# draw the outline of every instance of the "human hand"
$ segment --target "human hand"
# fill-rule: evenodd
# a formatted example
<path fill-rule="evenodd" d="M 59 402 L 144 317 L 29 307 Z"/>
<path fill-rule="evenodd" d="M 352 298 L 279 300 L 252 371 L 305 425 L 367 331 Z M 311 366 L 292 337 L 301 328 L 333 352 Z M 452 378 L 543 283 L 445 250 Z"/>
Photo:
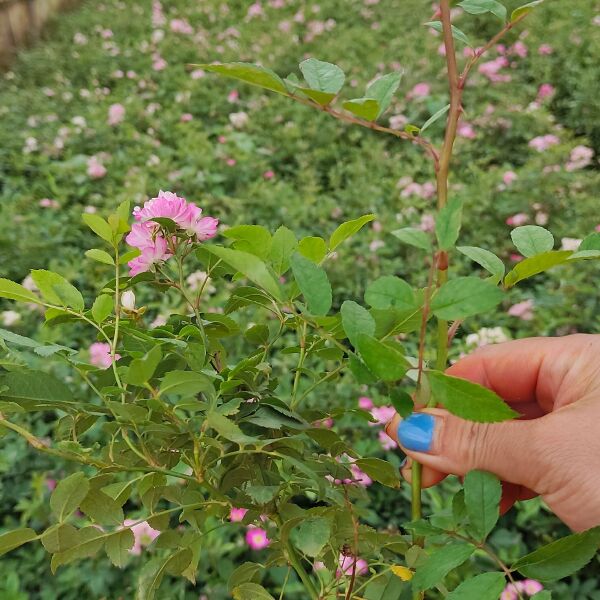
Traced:
<path fill-rule="evenodd" d="M 422 485 L 428 487 L 437 484 L 449 474 L 462 476 L 475 468 L 492 472 L 504 481 L 501 509 L 505 512 L 516 501 L 540 495 L 557 516 L 576 532 L 600 525 L 600 335 L 577 334 L 560 338 L 532 338 L 487 346 L 460 360 L 446 371 L 450 375 L 469 380 L 491 389 L 522 415 L 521 419 L 500 423 L 475 423 L 458 418 L 442 408 L 424 409 L 402 421 L 398 415 L 386 426 L 386 432 L 397 442 L 410 458 L 423 464 Z M 401 469 L 404 478 L 410 481 L 410 461 Z"/>

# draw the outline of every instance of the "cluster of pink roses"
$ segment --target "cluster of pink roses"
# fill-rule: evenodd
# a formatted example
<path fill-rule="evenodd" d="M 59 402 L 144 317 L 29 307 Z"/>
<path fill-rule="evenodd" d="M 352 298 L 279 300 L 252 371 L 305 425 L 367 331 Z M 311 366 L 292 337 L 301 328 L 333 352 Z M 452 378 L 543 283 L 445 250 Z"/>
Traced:
<path fill-rule="evenodd" d="M 245 537 L 247 545 L 254 550 L 260 550 L 270 546 L 270 539 L 268 538 L 267 533 L 263 528 L 252 525 L 249 525 Z M 232 507 L 230 513 L 230 522 L 241 522 L 246 514 L 248 509 Z"/>
<path fill-rule="evenodd" d="M 136 221 L 126 239 L 129 245 L 140 250 L 141 254 L 129 262 L 130 277 L 148 271 L 156 264 L 165 261 L 173 255 L 177 238 L 173 237 L 169 238 L 163 236 L 160 225 L 152 219 L 161 218 L 166 218 L 171 220 L 177 225 L 178 229 L 185 232 L 190 240 L 199 241 L 204 241 L 216 235 L 218 220 L 212 217 L 202 217 L 202 209 L 195 204 L 171 192 L 165 192 L 161 190 L 157 197 L 146 202 L 142 208 L 136 207 L 133 212 Z"/>

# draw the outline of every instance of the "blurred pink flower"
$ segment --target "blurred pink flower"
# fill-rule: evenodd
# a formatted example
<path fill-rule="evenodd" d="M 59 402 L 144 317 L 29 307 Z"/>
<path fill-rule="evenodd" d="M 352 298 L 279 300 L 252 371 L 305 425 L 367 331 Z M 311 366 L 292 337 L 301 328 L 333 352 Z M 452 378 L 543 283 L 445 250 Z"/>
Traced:
<path fill-rule="evenodd" d="M 550 147 L 559 143 L 559 138 L 552 134 L 548 134 L 543 136 L 538 136 L 529 141 L 528 146 L 540 152 L 544 151 Z"/>
<path fill-rule="evenodd" d="M 110 353 L 110 346 L 108 343 L 96 342 L 89 347 L 89 352 L 90 362 L 92 365 L 106 369 L 112 365 L 112 357 Z M 119 360 L 121 357 L 119 354 L 115 354 L 115 360 Z"/>
<path fill-rule="evenodd" d="M 396 448 L 396 442 L 389 437 L 382 429 L 378 433 L 378 438 L 380 443 L 383 450 L 392 450 Z"/>
<path fill-rule="evenodd" d="M 593 149 L 582 145 L 579 145 L 572 149 L 569 159 L 565 167 L 567 171 L 572 171 L 584 168 L 592 163 L 594 153 Z"/>
<path fill-rule="evenodd" d="M 125 108 L 121 103 L 116 103 L 109 106 L 108 117 L 108 123 L 110 126 L 114 126 L 122 122 L 125 116 Z"/>
<path fill-rule="evenodd" d="M 515 181 L 518 177 L 516 173 L 513 171 L 508 171 L 504 173 L 502 178 L 505 185 L 509 185 Z"/>
<path fill-rule="evenodd" d="M 247 18 L 251 19 L 252 18 L 264 15 L 264 11 L 260 2 L 255 2 L 249 6 L 247 13 Z"/>
<path fill-rule="evenodd" d="M 523 42 L 517 40 L 509 50 L 512 53 L 520 57 L 520 58 L 524 58 L 527 56 L 528 52 L 527 48 Z"/>
<path fill-rule="evenodd" d="M 408 96 L 412 98 L 416 98 L 425 97 L 430 94 L 430 85 L 424 82 L 420 82 L 415 85 L 409 93 Z"/>
<path fill-rule="evenodd" d="M 555 89 L 553 85 L 549 83 L 545 83 L 539 86 L 537 97 L 539 101 L 543 100 L 551 96 L 555 93 Z"/>
<path fill-rule="evenodd" d="M 275 176 L 275 175 L 274 171 L 269 169 L 263 173 L 263 178 L 267 180 L 273 179 Z"/>
<path fill-rule="evenodd" d="M 168 65 L 167 61 L 162 57 L 159 55 L 155 55 L 152 66 L 153 70 L 158 72 L 164 70 Z"/>
<path fill-rule="evenodd" d="M 577 251 L 582 240 L 578 238 L 563 237 L 561 240 L 561 250 L 570 251 Z"/>
<path fill-rule="evenodd" d="M 541 55 L 549 55 L 553 53 L 553 47 L 548 44 L 541 44 L 538 49 L 538 53 Z"/>
<path fill-rule="evenodd" d="M 96 156 L 93 156 L 88 159 L 87 164 L 87 173 L 90 178 L 94 179 L 98 179 L 102 178 L 106 175 L 107 171 L 106 167 L 102 164 Z"/>
<path fill-rule="evenodd" d="M 312 424 L 316 427 L 325 428 L 329 429 L 333 427 L 334 423 L 334 420 L 330 417 L 329 417 L 316 421 Z"/>
<path fill-rule="evenodd" d="M 245 536 L 246 542 L 251 549 L 256 550 L 260 550 L 265 548 L 270 545 L 270 541 L 265 530 L 258 527 L 250 526 L 247 531 Z"/>
<path fill-rule="evenodd" d="M 426 232 L 430 232 L 434 231 L 435 227 L 435 219 L 432 215 L 427 213 L 421 216 L 421 220 L 419 225 L 419 229 Z"/>
<path fill-rule="evenodd" d="M 39 201 L 39 206 L 43 208 L 58 208 L 61 206 L 60 205 L 57 200 L 52 199 L 44 198 Z"/>
<path fill-rule="evenodd" d="M 237 90 L 233 90 L 228 94 L 227 98 L 228 102 L 232 103 L 236 103 L 239 99 L 239 93 Z"/>
<path fill-rule="evenodd" d="M 143 547 L 150 545 L 160 534 L 160 532 L 154 529 L 145 521 L 135 524 L 137 522 L 132 519 L 126 519 L 124 522 L 124 526 L 129 527 L 134 535 L 134 544 L 129 551 L 130 554 L 135 555 L 140 555 Z"/>
<path fill-rule="evenodd" d="M 505 221 L 507 225 L 514 227 L 522 226 L 529 221 L 529 216 L 524 213 L 518 213 L 508 217 Z"/>
<path fill-rule="evenodd" d="M 361 396 L 358 400 L 358 407 L 364 410 L 369 410 L 374 406 L 373 402 L 371 398 L 365 396 Z"/>
<path fill-rule="evenodd" d="M 495 59 L 480 64 L 478 71 L 494 83 L 507 82 L 511 80 L 510 75 L 498 73 L 501 69 L 508 66 L 509 62 L 505 57 L 500 56 Z"/>
<path fill-rule="evenodd" d="M 191 74 L 191 78 L 195 80 L 198 79 L 205 77 L 206 73 L 204 70 L 200 69 L 196 69 L 192 71 L 191 70 L 190 76 Z"/>
<path fill-rule="evenodd" d="M 459 122 L 457 130 L 457 134 L 462 137 L 469 139 L 473 139 L 477 136 L 475 130 L 471 124 L 466 122 Z"/>
<path fill-rule="evenodd" d="M 364 487 L 370 486 L 374 481 L 364 472 L 360 468 L 354 464 L 350 465 L 350 469 L 352 476 L 352 481 Z M 345 482 L 349 483 L 348 481 Z"/>
<path fill-rule="evenodd" d="M 370 410 L 371 414 L 376 421 L 376 423 L 370 423 L 370 425 L 382 425 L 386 424 L 393 418 L 396 413 L 395 409 L 391 406 L 383 406 L 379 407 L 374 407 Z"/>
<path fill-rule="evenodd" d="M 347 556 L 340 553 L 338 563 L 339 566 L 336 572 L 336 577 L 339 578 L 343 576 L 351 576 L 354 569 L 356 575 L 364 575 L 368 573 L 368 564 L 364 559 L 351 556 Z M 354 567 L 355 562 L 356 566 Z"/>
<path fill-rule="evenodd" d="M 541 583 L 532 579 L 528 579 L 507 584 L 499 600 L 519 600 L 519 594 L 526 594 L 530 597 L 533 596 L 544 589 Z"/>
<path fill-rule="evenodd" d="M 185 113 L 181 115 L 180 120 L 181 122 L 186 123 L 191 121 L 192 119 L 193 121 L 193 115 L 190 113 Z"/>
<path fill-rule="evenodd" d="M 534 301 L 530 299 L 517 303 L 511 306 L 508 310 L 508 314 L 511 316 L 517 317 L 523 320 L 532 320 L 534 316 L 533 310 L 534 306 Z"/>
<path fill-rule="evenodd" d="M 172 19 L 170 23 L 170 28 L 172 32 L 187 35 L 191 35 L 194 33 L 194 29 L 186 19 L 177 18 L 179 19 Z"/>
<path fill-rule="evenodd" d="M 141 273 L 146 272 L 152 269 L 154 265 L 165 261 L 173 255 L 168 249 L 166 240 L 160 236 L 156 236 L 154 240 L 154 245 L 143 248 L 140 255 L 127 263 L 130 268 L 129 276 L 133 277 Z"/>
<path fill-rule="evenodd" d="M 232 507 L 230 511 L 230 515 L 229 518 L 231 522 L 241 522 L 245 516 L 249 509 Z"/>

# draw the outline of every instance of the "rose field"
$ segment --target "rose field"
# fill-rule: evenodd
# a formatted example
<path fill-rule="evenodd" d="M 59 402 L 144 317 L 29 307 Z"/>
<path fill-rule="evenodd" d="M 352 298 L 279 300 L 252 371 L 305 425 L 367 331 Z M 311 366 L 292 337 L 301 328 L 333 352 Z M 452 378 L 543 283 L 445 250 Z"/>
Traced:
<path fill-rule="evenodd" d="M 36 44 L 19 52 L 0 79 L 0 599 L 347 600 L 549 600 L 600 600 L 600 528 L 584 529 L 556 516 L 541 496 L 505 503 L 508 487 L 484 469 L 471 469 L 431 487 L 416 460 L 407 479 L 403 452 L 384 430 L 394 415 L 439 405 L 467 421 L 492 424 L 520 415 L 487 388 L 443 374 L 447 366 L 482 347 L 527 337 L 595 333 L 600 329 L 599 263 L 600 251 L 600 1 L 462 0 L 264 0 L 252 2 L 204 0 L 86 0 L 53 18 Z"/>

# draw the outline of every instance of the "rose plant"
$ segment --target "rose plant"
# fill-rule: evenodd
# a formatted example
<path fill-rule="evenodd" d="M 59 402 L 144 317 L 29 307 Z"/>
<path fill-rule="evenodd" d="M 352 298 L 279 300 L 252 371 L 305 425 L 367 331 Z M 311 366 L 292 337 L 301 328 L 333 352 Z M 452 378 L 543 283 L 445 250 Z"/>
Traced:
<path fill-rule="evenodd" d="M 537 582 L 565 577 L 588 563 L 599 545 L 598 529 L 562 537 L 507 566 L 486 542 L 499 517 L 501 483 L 490 473 L 471 471 L 452 501 L 452 513 L 421 515 L 421 466 L 415 462 L 412 474 L 412 521 L 401 531 L 378 531 L 365 525 L 365 483 L 372 480 L 393 488 L 401 486 L 396 467 L 381 458 L 360 456 L 327 422 L 342 416 L 365 422 L 380 421 L 367 402 L 355 409 L 314 401 L 314 390 L 346 377 L 377 389 L 401 415 L 439 403 L 455 415 L 476 422 L 496 422 L 518 417 L 494 392 L 445 374 L 449 347 L 464 319 L 493 310 L 516 284 L 551 268 L 600 257 L 600 234 L 590 234 L 576 250 L 554 250 L 553 234 L 538 225 L 517 226 L 510 236 L 523 258 L 506 274 L 504 263 L 487 248 L 457 246 L 462 220 L 462 201 L 449 193 L 450 162 L 463 108 L 463 94 L 469 74 L 483 54 L 520 23 L 541 0 L 524 5 L 510 13 L 496 0 L 464 0 L 458 4 L 466 12 L 502 20 L 500 31 L 484 46 L 469 51 L 460 71 L 454 43 L 470 44 L 465 34 L 451 24 L 450 0 L 445 0 L 427 25 L 443 35 L 450 102 L 422 125 L 393 129 L 377 124 L 402 81 L 398 71 L 371 81 L 362 98 L 339 100 L 346 75 L 338 66 L 311 58 L 299 64 L 304 80 L 292 75 L 284 80 L 263 66 L 241 63 L 201 65 L 206 69 L 273 91 L 350 123 L 395 136 L 422 147 L 436 174 L 438 209 L 433 233 L 407 227 L 393 232 L 396 238 L 423 251 L 427 285 L 414 287 L 394 274 L 381 277 L 366 285 L 363 304 L 335 297 L 325 267 L 375 215 L 361 215 L 334 228 L 329 238 L 299 237 L 284 224 L 274 232 L 254 223 L 221 229 L 229 245 L 214 243 L 219 223 L 192 201 L 163 190 L 134 211 L 126 201 L 105 218 L 88 212 L 82 217 L 104 246 L 88 250 L 85 256 L 106 266 L 107 280 L 91 303 L 59 273 L 32 270 L 33 287 L 0 278 L 0 297 L 41 307 L 47 326 L 83 325 L 97 337 L 88 355 L 60 344 L 47 344 L 0 329 L 3 345 L 20 350 L 20 361 L 2 363 L 0 377 L 0 425 L 22 436 L 39 451 L 81 464 L 81 470 L 59 481 L 49 501 L 56 522 L 42 533 L 23 527 L 0 536 L 1 553 L 38 540 L 52 556 L 52 569 L 104 551 L 117 568 L 150 543 L 158 551 L 144 567 L 138 586 L 139 598 L 153 598 L 166 574 L 184 576 L 194 583 L 207 533 L 222 527 L 245 525 L 248 546 L 266 551 L 264 563 L 242 563 L 227 581 L 234 599 L 273 598 L 261 583 L 269 567 L 288 567 L 281 593 L 295 579 L 310 599 L 356 598 L 381 599 L 439 597 L 465 599 L 551 597 Z M 171 298 L 174 308 L 166 323 L 148 327 L 145 307 L 136 301 L 149 286 Z M 34 436 L 20 417 L 25 412 L 59 414 L 52 442 Z M 457 250 L 488 273 L 448 278 L 450 257 Z M 448 590 L 445 578 L 472 558 L 486 571 Z M 74 377 L 67 381 L 37 367 L 40 356 L 70 370 Z M 432 123 L 446 117 L 445 136 L 440 148 L 424 135 Z M 215 307 L 206 298 L 209 285 L 229 294 L 223 305 Z M 201 267 L 204 272 L 198 283 L 188 275 Z M 110 117 L 116 123 L 124 115 L 115 108 Z"/>

